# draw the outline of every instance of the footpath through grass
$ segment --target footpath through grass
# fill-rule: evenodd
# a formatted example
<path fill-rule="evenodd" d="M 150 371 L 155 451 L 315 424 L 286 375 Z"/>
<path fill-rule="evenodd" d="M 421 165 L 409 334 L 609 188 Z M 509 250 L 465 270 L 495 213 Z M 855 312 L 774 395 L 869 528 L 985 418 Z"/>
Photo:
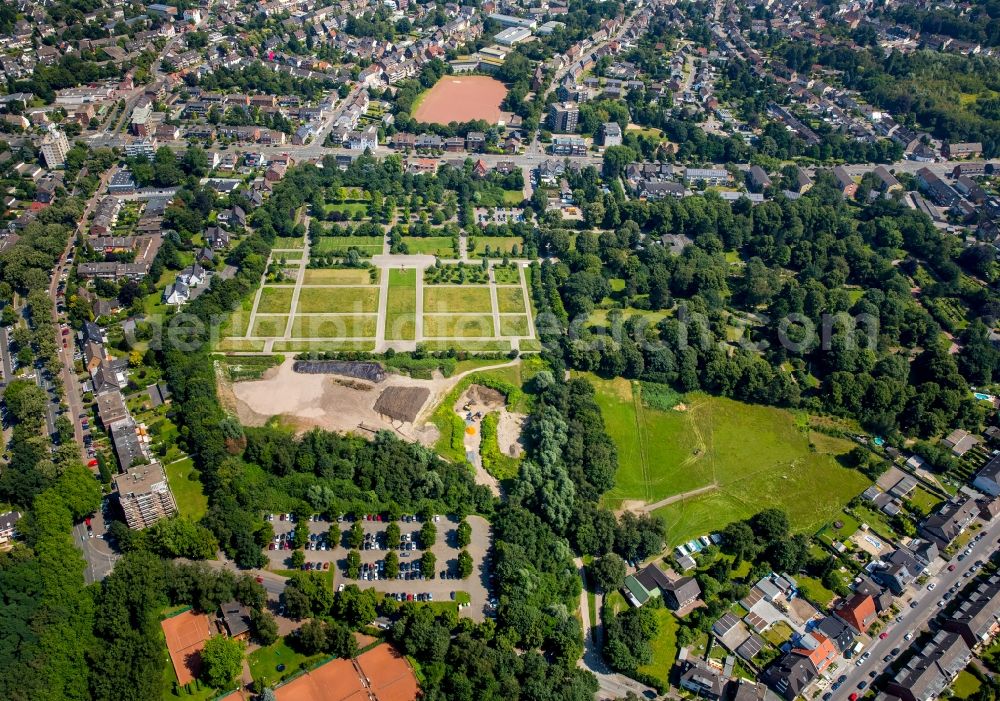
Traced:
<path fill-rule="evenodd" d="M 798 427 L 792 413 L 783 410 L 698 394 L 688 395 L 676 408 L 664 411 L 643 405 L 638 385 L 622 379 L 606 380 L 587 375 L 595 387 L 608 432 L 618 446 L 619 464 L 615 487 L 604 497 L 612 508 L 631 501 L 651 503 L 677 496 L 678 500 L 654 511 L 666 520 L 668 543 L 672 545 L 711 532 L 772 506 L 786 510 L 794 530 L 811 533 L 840 512 L 844 505 L 871 483 L 862 474 L 841 466 L 833 455 L 843 452 L 843 441 L 820 441 L 819 451 L 810 445 L 809 434 Z M 681 496 L 694 490 L 705 490 L 695 495 Z"/>

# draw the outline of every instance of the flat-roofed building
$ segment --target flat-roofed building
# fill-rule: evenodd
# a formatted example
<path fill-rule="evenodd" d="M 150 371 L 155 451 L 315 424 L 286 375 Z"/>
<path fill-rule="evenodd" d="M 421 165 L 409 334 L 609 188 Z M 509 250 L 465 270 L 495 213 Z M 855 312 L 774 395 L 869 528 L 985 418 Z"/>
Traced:
<path fill-rule="evenodd" d="M 158 462 L 129 468 L 126 472 L 115 477 L 115 484 L 119 497 L 119 501 L 126 518 L 126 522 L 131 529 L 140 530 L 151 526 L 160 520 L 174 516 L 177 512 L 177 507 L 162 466 Z"/>

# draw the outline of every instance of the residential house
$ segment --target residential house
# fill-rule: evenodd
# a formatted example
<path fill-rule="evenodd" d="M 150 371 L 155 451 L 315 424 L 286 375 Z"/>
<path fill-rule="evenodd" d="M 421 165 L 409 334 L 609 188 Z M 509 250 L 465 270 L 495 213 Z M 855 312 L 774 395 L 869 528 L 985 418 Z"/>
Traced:
<path fill-rule="evenodd" d="M 959 494 L 941 505 L 936 512 L 926 517 L 920 524 L 918 530 L 921 536 L 934 542 L 940 548 L 947 548 L 957 537 L 961 535 L 978 514 L 979 509 L 975 501 L 967 496 Z"/>
<path fill-rule="evenodd" d="M 754 165 L 750 167 L 748 174 L 748 181 L 750 186 L 754 192 L 763 192 L 772 186 L 772 181 L 766 172 L 759 165 Z"/>
<path fill-rule="evenodd" d="M 839 186 L 842 196 L 846 199 L 852 199 L 857 193 L 858 185 L 843 166 L 838 165 L 834 167 L 833 174 Z"/>
<path fill-rule="evenodd" d="M 962 636 L 969 648 L 974 650 L 983 645 L 987 645 L 1000 631 L 1000 574 L 995 573 L 987 577 L 979 580 L 971 587 L 965 591 L 957 608 L 944 618 L 944 627 Z"/>
<path fill-rule="evenodd" d="M 968 664 L 971 659 L 970 648 L 960 634 L 941 629 L 912 657 L 903 665 L 889 681 L 885 689 L 903 701 L 932 701 L 942 695 L 952 681 Z"/>
<path fill-rule="evenodd" d="M 834 615 L 860 634 L 865 633 L 877 617 L 873 596 L 855 593 L 852 597 L 841 603 L 834 611 Z"/>
<path fill-rule="evenodd" d="M 21 513 L 16 511 L 8 511 L 0 515 L 0 550 L 9 547 L 18 536 L 17 524 L 21 518 Z"/>
<path fill-rule="evenodd" d="M 655 564 L 650 564 L 640 571 L 625 578 L 623 591 L 627 599 L 633 606 L 640 607 L 646 603 L 650 598 L 661 596 L 672 583 L 665 573 Z"/>
<path fill-rule="evenodd" d="M 695 579 L 691 577 L 683 577 L 672 581 L 664 588 L 664 599 L 668 607 L 675 611 L 683 608 L 698 600 L 701 593 L 700 587 Z"/>
<path fill-rule="evenodd" d="M 963 429 L 955 429 L 946 437 L 940 442 L 943 446 L 950 449 L 953 455 L 957 457 L 961 457 L 976 445 L 980 443 L 980 439 L 974 435 Z"/>
<path fill-rule="evenodd" d="M 790 652 L 784 655 L 773 664 L 764 670 L 761 679 L 764 683 L 779 695 L 788 701 L 792 701 L 802 695 L 805 690 L 818 676 L 818 672 L 809 657 Z"/>
<path fill-rule="evenodd" d="M 929 169 L 925 167 L 917 171 L 917 180 L 919 185 L 922 190 L 926 191 L 933 201 L 937 204 L 944 207 L 949 207 L 955 204 L 959 197 L 953 188 Z"/>
<path fill-rule="evenodd" d="M 981 142 L 963 142 L 961 143 L 951 143 L 945 144 L 942 152 L 944 156 L 950 159 L 973 158 L 977 158 L 981 157 L 983 148 Z"/>
<path fill-rule="evenodd" d="M 236 600 L 220 604 L 219 615 L 219 624 L 229 638 L 237 640 L 246 641 L 250 638 L 251 628 L 250 610 Z"/>
<path fill-rule="evenodd" d="M 187 303 L 190 298 L 190 289 L 183 283 L 177 281 L 166 287 L 163 293 L 163 303 L 174 306 L 180 306 Z"/>
<path fill-rule="evenodd" d="M 679 662 L 680 672 L 678 676 L 678 683 L 681 688 L 692 692 L 700 698 L 716 700 L 723 698 L 726 686 L 726 681 L 720 671 L 707 662 L 696 657 L 686 657 Z"/>
<path fill-rule="evenodd" d="M 975 476 L 972 482 L 972 486 L 979 491 L 994 497 L 1000 496 L 1000 453 L 990 459 L 980 470 Z"/>
<path fill-rule="evenodd" d="M 838 650 L 842 653 L 847 651 L 854 643 L 855 637 L 855 633 L 852 627 L 836 616 L 826 616 L 816 625 L 816 629 L 834 643 Z"/>
<path fill-rule="evenodd" d="M 902 190 L 902 185 L 888 169 L 884 166 L 880 165 L 874 169 L 873 174 L 879 182 L 879 186 L 880 190 L 887 193 Z"/>
<path fill-rule="evenodd" d="M 106 428 L 129 417 L 129 413 L 123 396 L 120 390 L 112 390 L 100 394 L 95 397 L 95 403 L 97 407 L 98 415 L 102 425 Z"/>
<path fill-rule="evenodd" d="M 207 228 L 204 234 L 205 243 L 209 247 L 214 250 L 224 249 L 228 247 L 230 243 L 230 235 L 228 231 L 217 226 Z"/>

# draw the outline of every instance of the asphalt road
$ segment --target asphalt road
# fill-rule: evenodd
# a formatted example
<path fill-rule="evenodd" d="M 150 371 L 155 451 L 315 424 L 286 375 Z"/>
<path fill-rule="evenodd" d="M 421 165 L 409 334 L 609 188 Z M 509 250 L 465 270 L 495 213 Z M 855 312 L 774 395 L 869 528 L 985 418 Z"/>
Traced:
<path fill-rule="evenodd" d="M 82 551 L 87 564 L 84 574 L 85 580 L 88 584 L 101 581 L 111 572 L 115 563 L 120 556 L 112 550 L 108 544 L 102 537 L 106 532 L 106 524 L 102 514 L 98 513 L 92 518 L 93 538 L 89 534 L 85 523 L 79 523 L 73 526 L 73 534 L 74 542 Z"/>
<path fill-rule="evenodd" d="M 9 383 L 13 378 L 13 366 L 9 347 L 12 339 L 8 333 L 7 327 L 0 327 L 0 367 L 3 373 L 2 380 L 4 384 Z"/>
<path fill-rule="evenodd" d="M 858 683 L 865 682 L 869 687 L 873 680 L 869 675 L 873 670 L 880 675 L 894 665 L 891 660 L 888 664 L 882 660 L 890 651 L 896 648 L 903 650 L 913 642 L 905 640 L 905 635 L 912 632 L 914 640 L 926 626 L 928 621 L 943 610 L 937 604 L 955 583 L 966 584 L 970 580 L 962 576 L 979 559 L 986 560 L 998 547 L 997 537 L 1000 532 L 1000 521 L 994 520 L 979 531 L 986 534 L 982 539 L 972 545 L 972 553 L 960 562 L 955 558 L 949 561 L 937 576 L 933 577 L 920 589 L 915 591 L 911 599 L 919 604 L 916 608 L 910 608 L 908 603 L 902 602 L 902 621 L 891 623 L 884 631 L 889 635 L 883 640 L 876 637 L 865 651 L 871 653 L 869 658 L 859 666 L 854 663 L 842 673 L 847 675 L 847 679 L 831 698 L 837 701 L 846 700 L 852 692 L 862 696 L 864 691 L 858 689 Z M 954 571 L 947 571 L 951 564 L 957 565 Z M 933 583 L 935 588 L 931 591 L 926 588 Z"/>

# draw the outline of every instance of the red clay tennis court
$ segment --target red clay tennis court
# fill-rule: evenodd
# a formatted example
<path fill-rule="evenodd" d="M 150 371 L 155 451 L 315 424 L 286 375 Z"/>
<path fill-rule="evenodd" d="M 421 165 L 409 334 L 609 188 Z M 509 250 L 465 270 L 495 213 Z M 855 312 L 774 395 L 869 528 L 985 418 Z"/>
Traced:
<path fill-rule="evenodd" d="M 417 680 L 408 662 L 396 649 L 383 643 L 353 660 L 335 659 L 297 677 L 291 681 L 274 689 L 278 701 L 414 701 L 418 694 Z"/>
<path fill-rule="evenodd" d="M 190 610 L 161 621 L 161 626 L 165 635 L 168 650 L 179 684 L 183 686 L 195 680 L 200 663 L 200 651 L 211 634 L 209 620 L 205 614 L 196 614 Z"/>
<path fill-rule="evenodd" d="M 461 76 L 445 75 L 437 82 L 423 98 L 412 116 L 419 122 L 434 123 L 446 125 L 452 122 L 464 122 L 481 119 L 495 125 L 501 117 L 501 104 L 508 91 L 500 81 L 487 76 Z"/>

